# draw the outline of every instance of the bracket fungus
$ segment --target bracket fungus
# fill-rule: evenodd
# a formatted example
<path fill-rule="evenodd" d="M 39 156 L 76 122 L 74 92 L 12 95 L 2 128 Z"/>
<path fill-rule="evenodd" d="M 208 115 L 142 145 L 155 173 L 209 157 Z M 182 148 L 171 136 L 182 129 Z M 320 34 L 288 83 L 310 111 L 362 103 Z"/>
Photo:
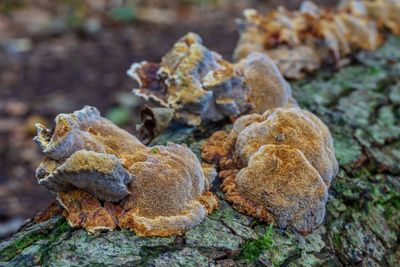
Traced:
<path fill-rule="evenodd" d="M 196 126 L 201 124 L 203 120 L 213 121 L 217 121 L 221 120 L 227 116 L 232 116 L 239 115 L 249 109 L 249 104 L 246 99 L 245 93 L 246 87 L 244 84 L 244 79 L 237 74 L 234 65 L 222 59 L 220 55 L 209 50 L 203 45 L 200 37 L 193 33 L 189 33 L 180 39 L 166 55 L 162 58 L 161 63 L 150 63 L 145 61 L 140 63 L 133 64 L 128 74 L 136 80 L 141 88 L 133 90 L 134 94 L 148 99 L 149 98 L 154 100 L 164 107 L 169 107 L 174 109 L 176 118 L 190 125 Z"/>
<path fill-rule="evenodd" d="M 225 60 L 218 54 L 206 48 L 197 34 L 189 33 L 174 44 L 173 48 L 163 57 L 160 63 L 146 62 L 136 63 L 131 66 L 127 73 L 138 83 L 139 88 L 133 90 L 134 94 L 147 100 L 152 100 L 162 107 L 174 109 L 174 119 L 192 126 L 198 126 L 206 122 L 217 121 L 232 117 L 237 117 L 246 112 L 256 112 L 261 113 L 267 109 L 288 104 L 291 100 L 291 90 L 289 84 L 285 81 L 272 61 L 265 55 L 258 53 L 251 54 L 240 62 L 233 64 Z"/>
<path fill-rule="evenodd" d="M 282 227 L 290 226 L 302 233 L 307 233 L 318 227 L 323 221 L 330 182 L 338 171 L 338 165 L 334 153 L 333 143 L 329 130 L 323 122 L 310 112 L 295 107 L 268 109 L 263 115 L 253 114 L 243 116 L 235 122 L 232 130 L 228 133 L 224 131 L 215 132 L 202 146 L 202 158 L 210 162 L 217 162 L 220 169 L 219 175 L 223 180 L 221 188 L 225 193 L 226 198 L 239 211 Z"/>
<path fill-rule="evenodd" d="M 46 156 L 37 170 L 38 182 L 48 188 L 57 198 L 63 209 L 63 213 L 72 226 L 86 228 L 90 233 L 105 229 L 112 230 L 118 227 L 130 229 L 142 236 L 167 236 L 175 234 L 181 234 L 186 230 L 200 223 L 208 213 L 217 207 L 217 200 L 209 190 L 211 175 L 205 177 L 202 167 L 195 155 L 186 145 L 168 144 L 164 146 L 145 147 L 136 138 L 101 116 L 97 109 L 88 106 L 71 114 L 61 114 L 57 116 L 55 130 L 49 130 L 37 124 L 38 134 L 34 139 Z"/>
<path fill-rule="evenodd" d="M 108 201 L 119 201 L 129 193 L 126 185 L 133 180 L 132 176 L 124 168 L 121 160 L 133 153 L 145 147 L 138 139 L 116 126 L 110 121 L 102 117 L 97 109 L 87 106 L 82 109 L 71 114 L 61 114 L 56 117 L 55 130 L 50 130 L 37 123 L 37 135 L 34 139 L 46 157 L 39 166 L 36 173 L 39 183 L 44 185 L 53 191 L 67 190 L 73 187 L 80 188 L 92 194 L 101 200 Z"/>
<path fill-rule="evenodd" d="M 310 1 L 304 1 L 298 11 L 290 11 L 282 7 L 263 15 L 252 9 L 244 10 L 245 19 L 239 21 L 240 33 L 240 39 L 234 53 L 234 57 L 238 60 L 245 57 L 250 53 L 256 51 L 268 54 L 275 62 L 285 77 L 295 79 L 302 78 L 306 73 L 314 71 L 324 63 L 333 63 L 339 66 L 342 59 L 355 50 L 360 49 L 374 50 L 382 43 L 383 37 L 379 30 L 385 28 L 396 34 L 400 34 L 400 1 L 396 0 L 350 1 L 342 1 L 337 9 L 326 9 L 320 8 Z"/>

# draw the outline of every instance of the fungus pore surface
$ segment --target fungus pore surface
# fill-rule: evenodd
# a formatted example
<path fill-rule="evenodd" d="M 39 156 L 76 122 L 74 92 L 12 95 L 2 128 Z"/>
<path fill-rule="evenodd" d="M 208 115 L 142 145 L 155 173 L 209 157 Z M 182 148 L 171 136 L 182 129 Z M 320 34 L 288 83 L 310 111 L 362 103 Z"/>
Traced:
<path fill-rule="evenodd" d="M 38 133 L 34 139 L 46 156 L 36 171 L 38 182 L 48 188 L 56 197 L 63 209 L 62 213 L 72 226 L 85 228 L 90 232 L 120 228 L 130 229 L 142 236 L 167 236 L 175 234 L 182 234 L 188 229 L 200 223 L 208 213 L 217 207 L 217 200 L 209 190 L 212 177 L 208 166 L 206 170 L 207 178 L 199 161 L 187 146 L 169 143 L 165 146 L 146 147 L 131 135 L 100 115 L 97 109 L 87 106 L 70 114 L 60 114 L 56 119 L 55 130 L 50 130 L 41 125 L 37 125 Z"/>
<path fill-rule="evenodd" d="M 263 115 L 253 114 L 243 116 L 234 123 L 233 128 L 229 133 L 223 131 L 215 132 L 202 146 L 202 156 L 206 161 L 218 163 L 220 169 L 219 176 L 223 179 L 221 187 L 227 199 L 239 211 L 276 225 L 280 227 L 292 227 L 297 231 L 304 234 L 312 231 L 322 223 L 325 213 L 325 206 L 331 181 L 338 171 L 338 164 L 335 157 L 332 138 L 328 129 L 316 116 L 309 112 L 296 107 L 284 107 L 267 110 Z"/>

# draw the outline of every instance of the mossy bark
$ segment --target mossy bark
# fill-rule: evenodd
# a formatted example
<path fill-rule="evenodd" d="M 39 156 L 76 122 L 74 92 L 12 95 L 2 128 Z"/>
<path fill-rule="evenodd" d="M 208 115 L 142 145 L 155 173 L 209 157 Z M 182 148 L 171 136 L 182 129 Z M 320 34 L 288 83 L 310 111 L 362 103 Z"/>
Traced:
<path fill-rule="evenodd" d="M 400 38 L 390 37 L 385 45 L 376 51 L 358 53 L 353 65 L 342 68 L 339 72 L 321 71 L 314 76 L 293 84 L 293 93 L 301 106 L 314 112 L 329 126 L 335 141 L 336 155 L 341 167 L 339 174 L 331 185 L 326 217 L 324 224 L 310 235 L 302 236 L 289 229 L 274 229 L 270 237 L 272 244 L 258 255 L 253 263 L 245 260 L 249 258 L 240 251 L 242 247 L 265 234 L 269 226 L 236 212 L 223 198 L 221 192 L 216 193 L 221 199 L 220 209 L 209 216 L 204 222 L 181 237 L 157 238 L 141 238 L 126 230 L 103 233 L 96 236 L 89 235 L 83 230 L 72 229 L 62 217 L 55 217 L 41 224 L 28 223 L 17 234 L 0 244 L 0 266 L 110 266 L 241 266 L 245 265 L 262 266 L 335 266 L 350 265 L 373 266 L 396 266 L 400 261 L 400 113 Z M 180 126 L 171 129 L 153 141 L 159 144 L 169 141 L 187 144 L 198 155 L 202 140 L 219 127 L 200 130 Z"/>

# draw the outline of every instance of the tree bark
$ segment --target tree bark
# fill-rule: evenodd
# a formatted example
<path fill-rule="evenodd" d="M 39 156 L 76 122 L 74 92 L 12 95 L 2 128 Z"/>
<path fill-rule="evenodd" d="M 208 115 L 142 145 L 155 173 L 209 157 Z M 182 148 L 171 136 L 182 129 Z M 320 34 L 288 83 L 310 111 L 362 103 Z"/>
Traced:
<path fill-rule="evenodd" d="M 136 237 L 132 232 L 124 230 L 102 233 L 96 236 L 88 235 L 83 229 L 72 229 L 60 215 L 38 224 L 30 221 L 15 235 L 0 244 L 0 266 L 110 266 L 247 266 L 335 266 L 350 265 L 373 266 L 394 266 L 400 262 L 399 236 L 400 218 L 400 37 L 389 37 L 388 41 L 375 52 L 361 52 L 355 55 L 354 63 L 335 72 L 322 70 L 317 74 L 302 81 L 292 83 L 294 96 L 302 107 L 314 112 L 328 125 L 334 138 L 336 155 L 340 165 L 340 172 L 331 185 L 325 221 L 322 226 L 308 236 L 303 236 L 289 229 L 274 229 L 270 238 L 273 244 L 262 251 L 253 262 L 249 262 L 241 249 L 252 240 L 259 238 L 267 232 L 268 226 L 236 212 L 223 198 L 223 194 L 215 187 L 217 195 L 221 198 L 220 208 L 205 219 L 203 223 L 187 232 L 183 237 L 153 238 Z M 214 125 L 202 130 L 184 127 L 171 128 L 152 142 L 162 144 L 168 142 L 186 143 L 199 156 L 201 142 L 219 127 Z"/>

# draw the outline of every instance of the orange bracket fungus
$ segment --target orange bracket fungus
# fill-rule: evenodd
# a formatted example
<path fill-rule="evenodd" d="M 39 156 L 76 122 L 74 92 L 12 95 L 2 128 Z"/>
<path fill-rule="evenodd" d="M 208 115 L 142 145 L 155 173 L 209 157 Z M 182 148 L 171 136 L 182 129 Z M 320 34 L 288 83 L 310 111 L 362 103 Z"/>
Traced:
<path fill-rule="evenodd" d="M 218 54 L 206 48 L 197 34 L 189 33 L 174 44 L 173 48 L 163 57 L 160 63 L 146 62 L 134 63 L 127 73 L 138 82 L 139 88 L 133 90 L 134 94 L 148 100 L 152 100 L 162 107 L 174 110 L 174 119 L 192 126 L 198 126 L 206 122 L 222 120 L 231 117 L 237 117 L 244 113 L 249 111 L 261 113 L 267 109 L 288 104 L 291 98 L 290 86 L 283 78 L 271 60 L 261 53 L 254 53 L 236 64 L 229 63 Z"/>
<path fill-rule="evenodd" d="M 221 188 L 225 193 L 226 198 L 239 211 L 282 227 L 290 226 L 302 233 L 307 233 L 318 227 L 322 223 L 325 213 L 325 205 L 328 195 L 328 190 L 331 181 L 338 171 L 338 165 L 334 153 L 333 143 L 329 130 L 316 116 L 309 112 L 295 107 L 284 107 L 267 110 L 263 115 L 253 114 L 243 116 L 235 122 L 233 128 L 230 132 L 220 131 L 213 134 L 203 145 L 202 155 L 204 159 L 210 162 L 217 162 L 220 168 L 219 176 L 223 179 Z"/>
<path fill-rule="evenodd" d="M 175 234 L 181 234 L 186 230 L 200 223 L 208 213 L 217 207 L 217 199 L 208 191 L 212 177 L 208 166 L 206 170 L 207 179 L 199 161 L 191 150 L 185 146 L 170 143 L 165 146 L 145 147 L 136 138 L 101 116 L 97 109 L 88 106 L 71 114 L 61 114 L 57 117 L 54 131 L 47 129 L 41 125 L 37 125 L 38 134 L 34 139 L 46 157 L 37 169 L 38 182 L 48 188 L 57 198 L 63 209 L 63 213 L 72 226 L 86 228 L 90 233 L 105 229 L 112 230 L 118 227 L 132 230 L 141 236 L 167 236 Z"/>
<path fill-rule="evenodd" d="M 320 8 L 310 1 L 304 1 L 298 11 L 290 11 L 282 7 L 263 15 L 252 9 L 248 9 L 244 11 L 245 20 L 240 21 L 240 39 L 236 48 L 234 57 L 238 60 L 245 57 L 250 53 L 256 51 L 268 54 L 275 62 L 285 77 L 295 79 L 301 78 L 308 72 L 316 71 L 323 63 L 334 63 L 339 66 L 342 59 L 355 50 L 360 49 L 374 50 L 382 43 L 383 37 L 379 30 L 385 28 L 395 34 L 400 34 L 400 0 L 355 1 L 342 1 L 337 9 L 326 9 Z"/>

